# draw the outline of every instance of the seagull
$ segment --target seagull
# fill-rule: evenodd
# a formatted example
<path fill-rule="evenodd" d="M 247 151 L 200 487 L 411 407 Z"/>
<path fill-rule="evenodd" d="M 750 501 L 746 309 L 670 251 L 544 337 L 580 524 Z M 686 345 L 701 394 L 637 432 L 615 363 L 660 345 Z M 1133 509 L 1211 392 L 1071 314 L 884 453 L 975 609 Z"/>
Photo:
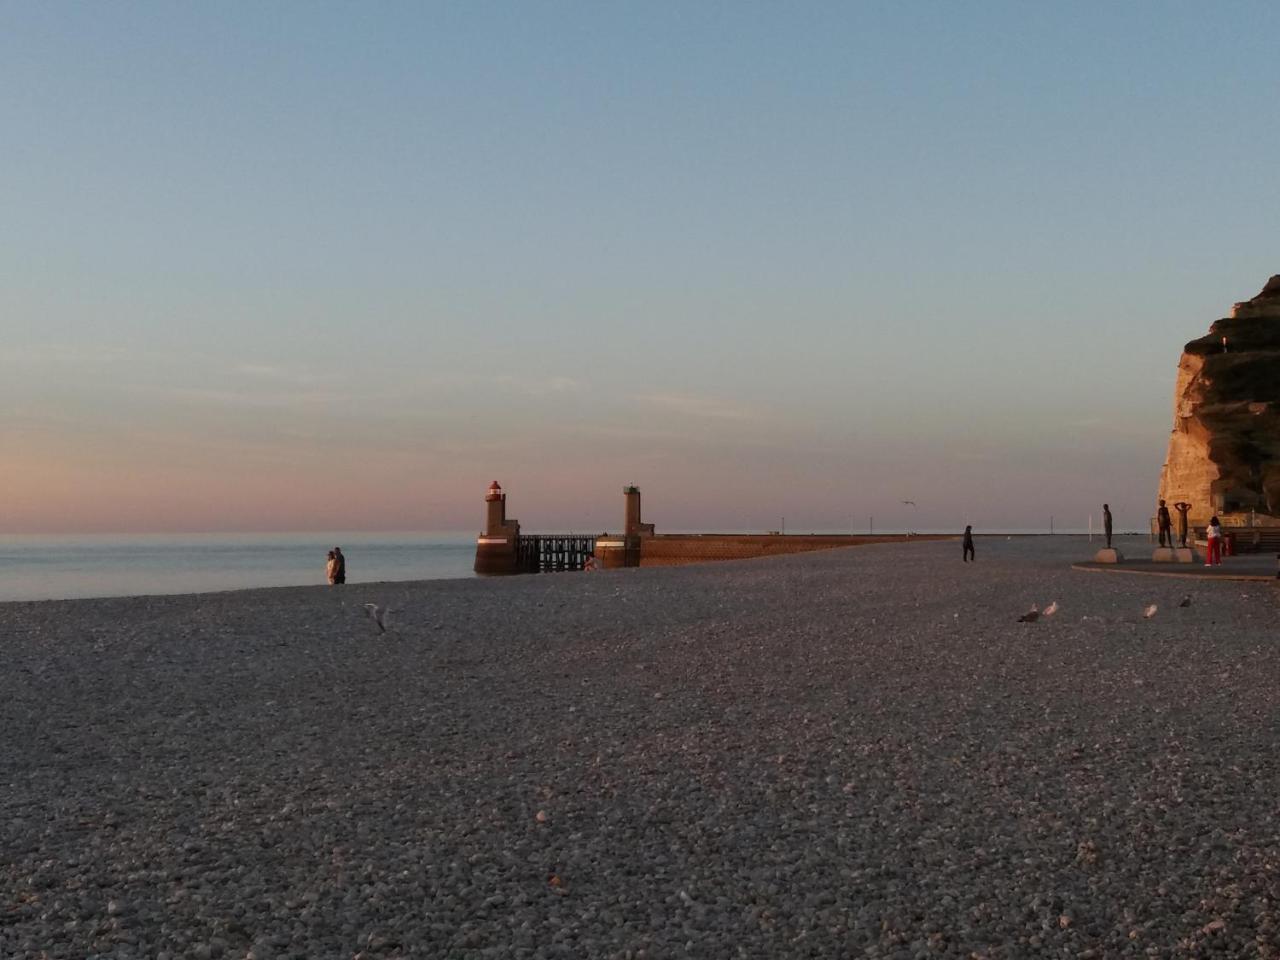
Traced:
<path fill-rule="evenodd" d="M 1143 618 L 1148 619 L 1153 618 L 1158 609 L 1157 605 L 1153 603 L 1145 608 L 1143 612 Z"/>
<path fill-rule="evenodd" d="M 900 502 L 904 505 L 909 505 L 915 507 L 916 503 L 911 500 L 904 500 Z"/>
<path fill-rule="evenodd" d="M 391 612 L 389 608 L 385 607 L 380 607 L 372 603 L 364 603 L 364 607 L 367 617 L 372 618 L 378 627 L 380 634 L 386 632 L 385 619 Z"/>
<path fill-rule="evenodd" d="M 1042 614 L 1045 617 L 1052 617 L 1058 610 L 1058 602 L 1055 600 L 1050 603 L 1044 610 Z"/>
<path fill-rule="evenodd" d="M 1040 616 L 1037 606 L 1033 603 L 1031 610 L 1018 618 L 1018 622 L 1036 622 Z"/>
<path fill-rule="evenodd" d="M 1191 604 L 1191 596 L 1192 595 L 1188 594 L 1183 596 L 1178 605 L 1180 607 L 1189 607 Z"/>

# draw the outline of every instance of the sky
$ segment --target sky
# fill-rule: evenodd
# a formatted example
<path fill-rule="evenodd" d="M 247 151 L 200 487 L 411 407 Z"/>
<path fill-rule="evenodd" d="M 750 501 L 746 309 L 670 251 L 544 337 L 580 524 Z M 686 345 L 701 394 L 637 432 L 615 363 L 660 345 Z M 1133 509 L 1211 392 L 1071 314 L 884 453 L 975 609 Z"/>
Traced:
<path fill-rule="evenodd" d="M 1109 500 L 1119 528 L 1146 527 L 1171 426 L 1173 382 L 1181 346 L 1280 271 L 1278 6 L 1267 3 L 251 3 L 0 3 L 0 533 L 196 531 L 477 530 L 489 481 L 507 488 L 509 511 L 530 530 L 617 528 L 624 485 L 638 484 L 657 529 L 791 529 L 1002 527 L 1084 526 Z"/>

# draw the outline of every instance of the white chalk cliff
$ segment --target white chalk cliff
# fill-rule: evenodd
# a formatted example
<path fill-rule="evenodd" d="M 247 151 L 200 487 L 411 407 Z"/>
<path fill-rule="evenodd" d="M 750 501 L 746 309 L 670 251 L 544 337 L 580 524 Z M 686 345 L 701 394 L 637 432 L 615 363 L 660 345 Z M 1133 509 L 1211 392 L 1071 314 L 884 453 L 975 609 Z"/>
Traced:
<path fill-rule="evenodd" d="M 1231 317 L 1215 321 L 1207 335 L 1187 344 L 1180 359 L 1174 397 L 1174 422 L 1158 494 L 1171 504 L 1182 499 L 1192 504 L 1192 521 L 1204 522 L 1212 514 L 1247 514 L 1251 511 L 1280 518 L 1280 277 L 1272 276 L 1258 296 L 1235 305 Z"/>

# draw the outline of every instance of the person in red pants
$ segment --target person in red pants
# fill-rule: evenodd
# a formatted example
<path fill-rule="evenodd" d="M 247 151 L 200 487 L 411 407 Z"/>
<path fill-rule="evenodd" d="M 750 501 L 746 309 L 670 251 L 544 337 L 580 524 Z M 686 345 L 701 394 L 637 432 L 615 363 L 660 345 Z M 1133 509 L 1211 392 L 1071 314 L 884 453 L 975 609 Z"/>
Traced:
<path fill-rule="evenodd" d="M 1217 565 L 1221 564 L 1223 538 L 1219 519 L 1215 514 L 1211 519 L 1207 528 L 1207 551 L 1206 566 Z"/>

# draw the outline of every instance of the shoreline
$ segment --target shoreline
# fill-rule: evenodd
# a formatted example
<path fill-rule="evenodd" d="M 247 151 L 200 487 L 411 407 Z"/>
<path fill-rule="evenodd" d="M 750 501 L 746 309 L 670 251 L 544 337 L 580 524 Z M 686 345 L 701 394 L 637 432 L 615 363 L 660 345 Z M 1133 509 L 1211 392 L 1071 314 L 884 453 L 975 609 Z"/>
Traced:
<path fill-rule="evenodd" d="M 267 591 L 282 591 L 333 587 L 318 578 L 323 574 L 317 574 L 318 582 L 312 583 L 234 587 L 225 589 L 150 593 L 128 593 L 75 597 L 52 597 L 25 599 L 0 599 L 0 609 L 13 604 L 40 604 L 218 596 Z M 903 546 L 928 543 L 944 543 L 958 541 L 961 535 L 957 534 L 921 534 L 910 538 L 887 540 L 878 534 L 864 542 L 822 548 L 812 553 L 880 546 Z M 550 573 L 483 576 L 473 574 L 458 576 L 351 582 L 346 587 L 366 587 L 380 584 L 398 587 L 410 585 L 479 580 L 503 580 L 515 576 L 550 576 Z M 980 541 L 1016 541 L 1024 538 L 1087 539 L 1087 534 L 1067 533 L 975 534 L 974 539 Z M 652 564 L 637 569 L 658 569 L 676 566 L 700 566 L 768 559 L 770 556 L 699 560 L 676 564 Z M 703 536 L 710 537 L 747 537 L 766 536 L 757 534 L 678 534 L 683 537 Z M 787 534 L 796 537 L 824 537 L 828 534 Z M 783 556 L 796 554 L 777 554 Z M 606 573 L 614 571 L 595 571 Z"/>
<path fill-rule="evenodd" d="M 24 599 L 0 600 L 0 611 L 9 606 L 41 604 L 94 604 L 108 602 L 183 600 L 202 598 L 229 598 L 243 595 L 295 591 L 354 589 L 381 586 L 406 587 L 442 583 L 467 582 L 483 578 L 473 576 L 404 580 L 350 582 L 339 587 L 323 582 L 310 584 L 272 585 L 253 587 L 239 587 L 222 590 L 147 594 L 123 594 L 83 597 Z"/>
<path fill-rule="evenodd" d="M 0 608 L 7 604 L 42 603 L 61 603 L 114 600 L 143 600 L 180 597 L 203 597 L 266 591 L 298 590 L 316 588 L 335 589 L 334 585 L 320 581 L 313 583 L 235 587 L 227 589 L 135 594 L 109 594 L 98 596 L 0 600 Z M 341 586 L 352 587 L 425 585 L 432 583 L 506 580 L 515 577 L 564 575 L 583 571 L 560 571 L 531 574 L 482 575 L 474 573 L 462 576 L 415 578 L 401 580 L 353 581 Z M 886 545 L 894 545 L 950 539 L 934 536 L 905 541 L 877 539 L 866 542 L 826 547 L 819 551 Z M 767 558 L 767 556 L 689 561 L 679 564 L 660 564 L 646 565 L 644 569 L 673 566 L 688 566 L 737 562 Z M 597 570 L 596 573 L 609 573 L 614 571 Z M 716 537 L 725 535 L 712 534 L 707 536 Z"/>

